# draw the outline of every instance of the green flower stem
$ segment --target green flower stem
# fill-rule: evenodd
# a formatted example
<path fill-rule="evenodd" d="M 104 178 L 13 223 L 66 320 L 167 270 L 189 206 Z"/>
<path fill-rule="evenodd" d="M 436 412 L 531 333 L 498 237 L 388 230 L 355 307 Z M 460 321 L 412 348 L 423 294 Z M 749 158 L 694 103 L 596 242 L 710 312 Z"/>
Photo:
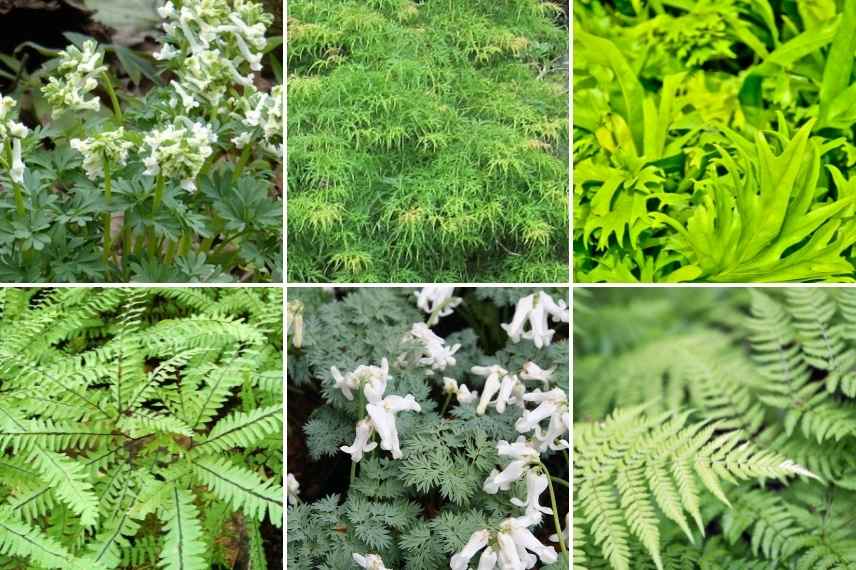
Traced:
<path fill-rule="evenodd" d="M 568 481 L 552 475 L 550 475 L 550 479 L 551 479 L 555 482 L 567 488 L 570 488 Z"/>
<path fill-rule="evenodd" d="M 363 420 L 365 416 L 365 397 L 361 388 L 358 392 L 357 408 L 359 417 L 358 422 Z M 357 462 L 352 461 L 351 465 L 350 476 L 350 484 L 353 484 L 356 476 L 356 472 Z"/>
<path fill-rule="evenodd" d="M 111 80 L 108 74 L 105 71 L 102 75 L 102 79 L 104 86 L 107 91 L 112 103 L 114 113 L 116 120 L 120 125 L 124 123 L 123 115 L 117 96 L 113 88 Z"/>
<path fill-rule="evenodd" d="M 178 241 L 169 240 L 167 248 L 166 256 L 165 261 L 168 264 L 172 264 L 175 258 L 178 248 Z"/>
<path fill-rule="evenodd" d="M 553 518 L 557 536 L 560 546 L 562 552 L 567 554 L 567 548 L 565 544 L 560 521 L 559 518 L 556 498 L 552 481 L 553 477 L 549 475 L 549 472 L 545 466 L 541 464 L 543 471 L 548 474 L 547 483 L 548 481 L 548 487 L 553 514 Z"/>
<path fill-rule="evenodd" d="M 104 260 L 107 261 L 109 260 L 112 248 L 111 237 L 112 215 L 110 208 L 112 191 L 112 182 L 110 161 L 104 158 L 104 187 L 105 199 L 107 207 L 107 211 L 103 214 L 104 248 Z"/>
<path fill-rule="evenodd" d="M 22 187 L 16 182 L 12 182 L 14 191 L 17 215 L 19 219 L 23 220 L 26 215 L 26 211 Z"/>
<path fill-rule="evenodd" d="M 220 243 L 211 254 L 212 256 L 216 256 L 222 253 L 227 245 L 239 237 L 245 234 L 249 230 L 246 227 L 245 229 L 232 235 Z"/>
<path fill-rule="evenodd" d="M 244 168 L 249 160 L 251 150 L 251 146 L 248 142 L 243 148 L 238 162 L 235 168 L 232 179 L 233 183 L 237 182 Z"/>
<path fill-rule="evenodd" d="M 162 174 L 159 174 L 156 182 L 153 199 L 151 212 L 153 221 L 161 204 L 165 185 L 165 180 Z M 151 226 L 146 229 L 146 241 L 148 244 L 149 255 L 153 258 L 157 257 L 158 253 L 158 244 L 154 232 L 154 228 Z"/>
<path fill-rule="evenodd" d="M 445 413 L 453 395 L 452 393 L 448 393 L 446 397 L 443 404 L 440 414 L 441 418 L 442 417 L 446 414 Z"/>
<path fill-rule="evenodd" d="M 192 239 L 193 237 L 191 232 L 188 231 L 183 234 L 179 247 L 178 255 L 183 256 L 187 255 L 190 251 L 192 244 Z"/>
<path fill-rule="evenodd" d="M 156 183 L 153 200 L 152 209 L 152 214 L 155 214 L 158 210 L 161 204 L 164 192 L 165 182 L 163 175 L 159 173 Z"/>

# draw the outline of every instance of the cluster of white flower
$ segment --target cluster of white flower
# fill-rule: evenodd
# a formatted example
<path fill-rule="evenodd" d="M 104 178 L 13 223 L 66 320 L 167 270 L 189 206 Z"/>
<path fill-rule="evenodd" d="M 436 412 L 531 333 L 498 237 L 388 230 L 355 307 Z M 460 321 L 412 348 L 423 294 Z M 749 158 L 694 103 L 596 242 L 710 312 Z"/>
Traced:
<path fill-rule="evenodd" d="M 301 348 L 303 343 L 303 335 L 304 323 L 303 312 L 304 306 L 302 302 L 298 300 L 294 300 L 287 303 L 286 322 L 286 336 L 291 335 L 292 345 L 296 348 Z"/>
<path fill-rule="evenodd" d="M 248 145 L 256 134 L 260 134 L 262 142 L 261 146 L 268 152 L 280 158 L 284 155 L 282 122 L 283 118 L 283 104 L 284 94 L 281 85 L 277 85 L 268 93 L 258 91 L 245 98 L 240 99 L 237 104 L 243 108 L 243 113 L 237 116 L 246 129 L 231 140 L 238 149 Z"/>
<path fill-rule="evenodd" d="M 60 75 L 50 77 L 47 84 L 41 89 L 53 109 L 52 115 L 55 117 L 67 110 L 76 111 L 90 110 L 97 111 L 100 107 L 100 100 L 96 97 L 87 98 L 98 85 L 98 76 L 107 71 L 107 67 L 103 63 L 104 52 L 98 50 L 96 42 L 92 40 L 88 40 L 83 43 L 82 50 L 73 45 L 59 54 L 60 59 L 57 69 Z"/>
<path fill-rule="evenodd" d="M 212 144 L 216 141 L 216 136 L 208 126 L 198 122 L 192 123 L 185 117 L 180 117 L 176 122 L 163 129 L 155 129 L 145 137 L 144 141 L 150 150 L 150 154 L 143 161 L 146 167 L 145 174 L 155 176 L 161 174 L 167 178 L 182 179 L 181 187 L 191 192 L 196 190 L 195 180 L 204 163 L 213 152 Z"/>
<path fill-rule="evenodd" d="M 454 378 L 444 377 L 444 393 L 455 395 L 459 403 L 464 405 L 472 403 L 479 399 L 479 391 L 470 391 L 468 387 L 464 384 L 459 384 Z"/>
<path fill-rule="evenodd" d="M 353 392 L 362 388 L 367 402 L 365 408 L 368 417 L 361 419 L 356 425 L 356 436 L 352 446 L 342 446 L 340 449 L 351 456 L 353 462 L 359 462 L 365 454 L 378 447 L 372 439 L 375 432 L 379 435 L 381 449 L 391 452 L 394 459 L 400 459 L 402 455 L 396 421 L 396 414 L 403 411 L 421 412 L 421 407 L 415 400 L 414 396 L 409 394 L 404 397 L 393 395 L 384 396 L 389 378 L 389 369 L 388 360 L 384 358 L 380 367 L 362 365 L 344 376 L 335 366 L 330 369 L 336 386 L 348 400 L 353 400 Z"/>
<path fill-rule="evenodd" d="M 446 367 L 455 365 L 456 361 L 453 355 L 461 348 L 460 344 L 447 346 L 444 339 L 436 334 L 424 323 L 414 323 L 410 331 L 410 335 L 421 343 L 422 347 L 422 353 L 419 359 L 419 363 L 430 368 L 427 374 L 433 374 L 435 370 L 444 371 Z"/>
<path fill-rule="evenodd" d="M 74 138 L 70 142 L 71 148 L 81 153 L 84 158 L 83 166 L 89 179 L 94 181 L 104 176 L 104 167 L 105 161 L 109 161 L 112 165 L 125 165 L 127 161 L 129 150 L 133 147 L 133 143 L 125 139 L 125 129 L 121 127 L 113 131 L 104 131 L 85 139 Z"/>
<path fill-rule="evenodd" d="M 169 63 L 180 79 L 172 85 L 179 92 L 182 105 L 187 111 L 199 105 L 195 98 L 201 98 L 218 107 L 231 86 L 237 83 L 253 89 L 253 72 L 261 70 L 261 60 L 267 43 L 265 36 L 267 28 L 272 22 L 272 18 L 259 3 L 245 0 L 197 0 L 177 5 L 170 0 L 157 10 L 164 21 L 162 25 L 166 35 L 161 50 L 154 54 L 155 58 Z M 250 72 L 243 75 L 241 70 L 246 63 Z"/>
<path fill-rule="evenodd" d="M 354 562 L 359 565 L 359 566 L 368 570 L 390 570 L 385 566 L 381 557 L 375 554 L 371 554 L 361 555 L 354 552 L 353 557 Z"/>
<path fill-rule="evenodd" d="M 430 315 L 427 325 L 432 326 L 438 322 L 440 318 L 451 315 L 454 309 L 462 302 L 462 298 L 453 296 L 454 290 L 454 286 L 426 286 L 422 290 L 415 293 L 417 297 L 417 305 L 421 310 Z"/>
<path fill-rule="evenodd" d="M 493 469 L 483 484 L 483 490 L 490 494 L 496 494 L 499 490 L 508 491 L 514 482 L 526 477 L 527 487 L 527 496 L 525 500 L 511 498 L 511 503 L 525 508 L 526 516 L 540 522 L 542 513 L 547 514 L 552 514 L 552 509 L 539 505 L 539 497 L 548 486 L 547 476 L 542 472 L 539 450 L 523 436 L 519 436 L 516 442 L 510 443 L 504 440 L 500 440 L 497 445 L 497 452 L 499 456 L 508 457 L 512 459 L 502 471 Z"/>
<path fill-rule="evenodd" d="M 30 130 L 22 123 L 15 121 L 11 115 L 12 111 L 16 105 L 16 101 L 11 98 L 0 96 L 0 146 L 5 147 L 9 142 L 11 146 L 11 161 L 7 166 L 9 169 L 11 179 L 18 184 L 23 184 L 24 179 L 25 165 L 22 158 L 22 140 L 29 134 Z"/>
<path fill-rule="evenodd" d="M 557 303 L 553 301 L 552 297 L 541 291 L 522 298 L 518 301 L 513 318 L 511 323 L 501 325 L 513 342 L 517 343 L 523 338 L 532 340 L 537 348 L 550 345 L 555 330 L 549 328 L 548 317 L 555 321 L 569 322 L 569 311 L 567 305 L 561 300 Z M 523 330 L 528 321 L 529 325 L 529 330 Z"/>
<path fill-rule="evenodd" d="M 539 521 L 524 516 L 508 518 L 501 522 L 496 533 L 486 529 L 475 531 L 460 552 L 453 556 L 450 563 L 451 570 L 467 570 L 471 559 L 484 548 L 479 560 L 478 570 L 492 570 L 498 566 L 501 570 L 522 570 L 534 567 L 539 558 L 545 565 L 554 562 L 559 558 L 554 548 L 541 544 L 528 528 Z"/>

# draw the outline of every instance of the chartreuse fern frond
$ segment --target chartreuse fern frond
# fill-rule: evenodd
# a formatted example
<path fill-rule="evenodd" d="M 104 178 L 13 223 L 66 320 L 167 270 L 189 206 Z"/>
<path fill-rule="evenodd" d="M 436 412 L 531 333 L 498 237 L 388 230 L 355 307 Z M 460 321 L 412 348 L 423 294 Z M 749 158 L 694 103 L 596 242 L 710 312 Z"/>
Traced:
<path fill-rule="evenodd" d="M 702 535 L 706 532 L 701 511 L 702 491 L 708 492 L 724 503 L 730 504 L 722 484 L 752 479 L 785 479 L 792 476 L 816 477 L 806 469 L 776 453 L 756 447 L 740 431 L 723 431 L 717 423 L 688 423 L 690 413 L 647 415 L 642 407 L 616 411 L 603 422 L 578 424 L 574 426 L 574 455 L 577 510 L 578 520 L 586 526 L 593 542 L 600 547 L 603 557 L 617 570 L 630 569 L 631 542 L 638 539 L 659 570 L 664 568 L 661 551 L 660 516 L 677 524 L 690 541 L 695 540 L 687 516 L 692 519 Z"/>
<path fill-rule="evenodd" d="M 282 389 L 272 382 L 282 369 L 282 293 L 258 288 L 250 291 L 207 289 L 176 294 L 153 289 L 61 290 L 37 289 L 0 291 L 0 526 L 0 568 L 123 568 L 206 569 L 232 565 L 235 552 L 255 542 L 256 555 L 267 537 L 233 533 L 236 522 L 282 525 Z"/>

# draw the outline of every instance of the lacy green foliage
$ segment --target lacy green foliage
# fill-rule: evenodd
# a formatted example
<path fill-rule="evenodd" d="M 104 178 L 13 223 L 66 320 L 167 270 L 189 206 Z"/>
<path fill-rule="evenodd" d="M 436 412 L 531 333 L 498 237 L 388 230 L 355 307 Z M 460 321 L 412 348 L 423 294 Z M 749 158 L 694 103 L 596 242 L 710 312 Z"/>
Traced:
<path fill-rule="evenodd" d="M 0 566 L 12 568 L 157 568 L 184 570 L 232 567 L 239 548 L 265 567 L 261 525 L 282 526 L 282 292 L 276 289 L 132 289 L 41 289 L 29 290 L 3 289 L 0 296 Z M 246 530 L 235 538 L 236 524 Z"/>
<path fill-rule="evenodd" d="M 288 179 L 289 275 L 291 281 L 447 281 L 562 282 L 567 274 L 567 150 L 567 62 L 563 60 L 568 34 L 554 23 L 558 4 L 535 0 L 447 2 L 413 2 L 409 0 L 301 0 L 290 3 L 289 38 L 289 136 Z"/>
<path fill-rule="evenodd" d="M 269 140 L 283 141 L 281 127 L 261 137 L 258 116 L 254 127 L 247 126 L 248 111 L 262 111 L 261 122 L 269 115 L 258 99 L 272 94 L 269 102 L 282 95 L 281 31 L 268 30 L 273 19 L 258 3 L 256 17 L 242 26 L 257 23 L 266 29 L 267 45 L 248 48 L 265 56 L 258 72 L 234 55 L 242 52 L 230 32 L 216 32 L 231 41 L 230 54 L 213 47 L 194 61 L 200 77 L 191 77 L 215 102 L 188 91 L 188 82 L 175 73 L 177 61 L 191 61 L 190 52 L 179 50 L 173 61 L 158 61 L 150 54 L 116 44 L 98 45 L 94 52 L 104 55 L 105 71 L 91 74 L 91 86 L 60 63 L 61 53 L 27 41 L 0 61 L 0 80 L 12 78 L 10 98 L 17 104 L 9 119 L 25 121 L 33 129 L 24 139 L 11 139 L 0 133 L 0 282 L 282 282 L 282 247 L 281 150 L 271 150 Z M 153 170 L 150 136 L 200 127 L 215 138 L 167 140 Z M 238 15 L 238 7 L 250 6 L 242 0 L 220 0 L 204 3 L 174 0 L 175 11 L 191 6 Z M 247 84 L 212 77 L 209 68 L 226 60 L 238 62 L 235 76 L 251 75 Z M 86 44 L 95 45 L 94 38 L 68 32 L 66 50 L 76 50 Z M 19 180 L 12 174 L 14 146 L 20 142 L 25 170 Z M 90 105 L 67 108 L 59 103 L 67 102 L 81 89 Z M 148 13 L 168 3 L 160 0 L 139 7 Z M 195 166 L 192 172 L 168 165 L 171 161 Z M 47 60 L 34 71 L 32 62 Z M 271 120 L 279 126 L 283 117 Z M 167 157 L 174 150 L 178 159 Z"/>
<path fill-rule="evenodd" d="M 631 559 L 634 568 L 856 568 L 856 538 L 851 519 L 856 503 L 856 397 L 853 382 L 856 358 L 856 297 L 851 289 L 784 289 L 722 290 L 695 292 L 696 311 L 689 310 L 685 295 L 601 292 L 589 296 L 578 334 L 593 337 L 578 345 L 575 386 L 575 431 L 576 523 L 582 532 L 575 535 L 575 568 L 624 568 Z M 636 308 L 626 316 L 641 322 L 619 324 L 647 333 L 629 340 L 604 326 L 587 330 L 585 324 L 627 306 Z M 722 305 L 742 313 L 741 318 L 723 317 Z M 652 319 L 662 318 L 664 327 L 645 326 Z M 782 479 L 787 474 L 799 476 L 784 482 L 750 480 Z M 812 481 L 798 465 L 821 478 Z M 716 478 L 703 475 L 709 465 Z M 721 453 L 718 460 L 708 461 L 710 454 Z M 653 306 L 648 301 L 656 295 L 660 302 Z"/>
<path fill-rule="evenodd" d="M 531 293 L 524 289 L 456 289 L 454 294 L 465 299 L 452 316 L 443 317 L 435 332 L 446 326 L 461 330 L 445 336 L 447 343 L 463 344 L 455 356 L 456 364 L 432 375 L 414 361 L 416 345 L 405 338 L 412 325 L 428 318 L 416 308 L 414 289 L 364 288 L 327 293 L 314 288 L 288 288 L 289 302 L 302 301 L 305 324 L 302 347 L 288 346 L 288 396 L 303 403 L 320 396 L 324 404 L 314 410 L 303 428 L 309 461 L 289 460 L 289 468 L 301 483 L 301 500 L 287 511 L 288 569 L 353 568 L 352 553 L 379 553 L 388 568 L 415 570 L 448 569 L 451 556 L 460 550 L 474 531 L 494 525 L 522 509 L 509 505 L 509 497 L 525 496 L 525 482 L 516 482 L 510 491 L 491 495 L 481 490 L 488 473 L 502 463 L 496 452 L 496 440 L 516 438 L 515 421 L 522 416 L 514 405 L 501 414 L 476 415 L 473 405 L 460 405 L 452 398 L 443 417 L 442 377 L 451 377 L 479 391 L 485 379 L 468 372 L 471 365 L 495 362 L 513 371 L 530 359 L 544 368 L 555 366 L 554 384 L 568 391 L 568 347 L 565 329 L 559 329 L 552 345 L 536 351 L 530 342 L 510 343 L 498 323 L 510 321 L 516 299 Z M 359 400 L 348 401 L 333 385 L 330 366 L 349 371 L 361 364 L 377 365 L 386 356 L 391 367 L 387 394 L 413 394 L 423 410 L 419 413 L 400 413 L 396 419 L 404 457 L 394 461 L 387 452 L 372 451 L 357 464 L 355 478 L 347 484 L 350 459 L 339 447 L 353 443 Z M 560 452 L 542 458 L 558 478 L 568 477 L 567 464 Z M 532 531 L 547 545 L 554 530 L 551 516 Z M 569 560 L 560 556 L 558 561 L 543 568 L 568 568 Z M 347 486 L 345 493 L 333 492 L 340 477 Z M 320 486 L 310 476 L 321 471 L 326 475 Z M 310 501 L 303 490 L 313 488 L 318 498 Z M 564 298 L 566 291 L 550 290 L 554 299 Z M 558 506 L 562 522 L 566 510 Z M 549 505 L 546 491 L 541 502 Z"/>
<path fill-rule="evenodd" d="M 655 2 L 627 3 L 575 2 L 574 121 L 574 263 L 577 280 L 622 282 L 653 281 L 775 282 L 794 281 L 852 281 L 856 272 L 856 151 L 853 71 L 856 2 L 777 3 L 707 0 L 700 2 Z"/>

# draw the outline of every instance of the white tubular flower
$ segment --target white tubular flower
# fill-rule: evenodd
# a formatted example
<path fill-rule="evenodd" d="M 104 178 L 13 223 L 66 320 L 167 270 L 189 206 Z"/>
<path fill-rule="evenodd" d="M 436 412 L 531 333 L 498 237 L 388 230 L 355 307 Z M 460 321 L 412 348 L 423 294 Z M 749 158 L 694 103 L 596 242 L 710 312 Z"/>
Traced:
<path fill-rule="evenodd" d="M 205 162 L 213 153 L 212 145 L 217 139 L 210 127 L 199 122 L 193 123 L 186 117 L 179 117 L 175 124 L 169 125 L 164 129 L 155 129 L 143 140 L 150 150 L 150 154 L 143 161 L 147 168 L 145 174 L 152 176 L 162 175 L 168 179 L 180 179 L 182 188 L 191 192 L 196 191 L 195 180 Z"/>
<path fill-rule="evenodd" d="M 556 550 L 551 546 L 542 545 L 528 528 L 535 522 L 527 517 L 507 518 L 500 526 L 500 530 L 497 537 L 501 546 L 500 555 L 500 560 L 510 568 L 529 568 L 534 565 L 535 561 L 531 559 L 527 551 L 534 553 L 546 565 L 554 562 L 559 558 Z M 521 558 L 525 558 L 529 565 L 521 566 Z M 513 562 L 519 566 L 512 566 Z M 510 554 L 513 549 L 514 555 Z"/>
<path fill-rule="evenodd" d="M 302 302 L 297 300 L 288 301 L 286 316 L 286 336 L 291 335 L 292 343 L 295 348 L 302 348 L 303 338 L 303 329 L 304 325 L 303 312 L 304 306 Z"/>
<path fill-rule="evenodd" d="M 377 444 L 370 440 L 374 432 L 374 428 L 372 422 L 367 419 L 363 419 L 356 424 L 356 436 L 352 446 L 343 446 L 339 448 L 350 455 L 352 462 L 360 462 L 364 454 L 370 452 L 376 448 Z"/>
<path fill-rule="evenodd" d="M 425 366 L 430 366 L 432 371 L 437 370 L 444 371 L 446 367 L 455 365 L 456 361 L 453 356 L 461 347 L 460 343 L 451 346 L 447 346 L 444 339 L 435 334 L 425 323 L 415 323 L 412 327 L 410 333 L 413 337 L 421 342 L 423 347 L 422 355 L 419 360 L 419 363 Z"/>
<path fill-rule="evenodd" d="M 476 570 L 493 570 L 496 566 L 498 559 L 498 554 L 491 546 L 487 546 L 483 552 L 479 560 L 479 564 Z"/>
<path fill-rule="evenodd" d="M 550 344 L 555 331 L 549 328 L 548 317 L 555 321 L 569 322 L 569 312 L 564 302 L 560 300 L 558 304 L 546 293 L 541 291 L 522 298 L 518 301 L 511 324 L 502 323 L 501 326 L 506 332 L 513 343 L 519 342 L 521 337 L 532 340 L 537 348 L 541 348 Z M 528 321 L 530 326 L 528 330 L 523 330 Z"/>
<path fill-rule="evenodd" d="M 382 358 L 381 367 L 360 365 L 355 370 L 344 375 L 335 367 L 331 367 L 331 373 L 334 379 L 336 388 L 341 390 L 346 399 L 353 400 L 353 391 L 366 387 L 365 393 L 370 402 L 378 401 L 384 392 L 389 378 L 389 364 L 387 358 Z"/>
<path fill-rule="evenodd" d="M 454 308 L 462 302 L 462 298 L 453 296 L 454 290 L 454 286 L 427 286 L 415 293 L 417 300 L 417 307 L 426 313 L 430 315 L 428 326 L 432 326 L 438 322 L 441 317 L 444 317 L 452 314 Z"/>
<path fill-rule="evenodd" d="M 565 527 L 562 533 L 564 537 L 564 541 L 566 544 L 570 543 L 570 512 L 567 512 L 565 519 Z M 549 540 L 553 542 L 560 543 L 558 535 L 555 533 L 549 536 Z"/>
<path fill-rule="evenodd" d="M 541 368 L 535 363 L 531 361 L 527 361 L 523 366 L 519 378 L 525 381 L 532 380 L 543 382 L 544 388 L 545 389 L 549 388 L 549 385 L 552 379 L 553 373 L 557 370 L 555 366 L 545 370 Z"/>
<path fill-rule="evenodd" d="M 515 497 L 511 499 L 511 503 L 517 506 L 525 508 L 525 516 L 530 519 L 540 521 L 542 514 L 552 515 L 552 508 L 541 506 L 539 503 L 539 498 L 548 487 L 548 479 L 546 475 L 530 468 L 526 475 L 527 493 L 525 500 L 522 500 Z"/>
<path fill-rule="evenodd" d="M 532 467 L 540 463 L 540 455 L 536 448 L 521 435 L 513 444 L 501 439 L 497 444 L 497 453 L 501 456 L 508 457 L 512 459 L 502 471 L 492 470 L 483 485 L 483 490 L 490 494 L 495 494 L 501 490 L 509 490 L 513 482 L 523 478 Z"/>
<path fill-rule="evenodd" d="M 539 389 L 524 395 L 523 400 L 530 402 L 536 402 L 540 404 L 532 411 L 524 411 L 522 417 L 517 420 L 515 427 L 518 432 L 525 433 L 530 431 L 536 427 L 543 419 L 562 413 L 568 409 L 568 403 L 567 396 L 564 391 L 559 388 L 555 388 L 547 392 L 543 392 Z"/>
<path fill-rule="evenodd" d="M 84 158 L 83 166 L 88 178 L 94 181 L 104 177 L 104 167 L 105 161 L 109 161 L 112 165 L 126 165 L 129 152 L 133 145 L 130 141 L 126 140 L 124 128 L 120 127 L 116 130 L 98 133 L 87 139 L 71 139 L 70 144 L 71 148 L 82 154 Z"/>
<path fill-rule="evenodd" d="M 458 384 L 456 380 L 448 377 L 444 377 L 444 393 L 456 395 L 457 401 L 461 404 L 469 404 L 475 402 L 478 398 L 478 392 L 476 391 L 471 392 L 465 384 Z"/>
<path fill-rule="evenodd" d="M 82 50 L 73 45 L 59 53 L 60 60 L 57 69 L 60 75 L 49 78 L 49 83 L 42 88 L 43 93 L 53 109 L 52 115 L 55 117 L 65 111 L 79 111 L 90 110 L 97 111 L 100 107 L 100 102 L 96 97 L 86 98 L 98 85 L 98 76 L 107 71 L 107 67 L 103 63 L 103 52 L 99 51 L 95 41 L 88 40 L 83 43 Z"/>
<path fill-rule="evenodd" d="M 299 490 L 300 486 L 299 483 L 293 474 L 287 472 L 287 498 L 288 504 L 292 505 L 296 505 L 299 500 Z"/>
<path fill-rule="evenodd" d="M 508 374 L 507 370 L 498 365 L 493 365 L 489 366 L 472 366 L 471 372 L 477 375 L 486 377 L 480 401 L 477 407 L 477 414 L 482 415 L 486 412 L 487 405 L 500 388 L 501 378 Z"/>
<path fill-rule="evenodd" d="M 450 566 L 451 570 L 468 570 L 470 560 L 483 548 L 488 545 L 490 537 L 490 531 L 483 529 L 473 533 L 460 552 L 453 555 L 450 562 Z M 481 562 L 478 568 L 482 568 Z M 487 567 L 493 569 L 493 565 Z"/>
<path fill-rule="evenodd" d="M 12 152 L 11 163 L 8 165 L 11 179 L 18 184 L 24 184 L 25 165 L 23 161 L 22 150 L 22 140 L 28 136 L 30 131 L 24 124 L 16 121 L 10 115 L 16 104 L 15 100 L 7 97 L 0 96 L 0 145 L 5 145 L 6 140 L 11 140 L 11 148 Z"/>
<path fill-rule="evenodd" d="M 408 411 L 422 412 L 413 395 L 404 396 L 391 395 L 376 403 L 370 403 L 366 405 L 366 409 L 376 430 L 381 438 L 380 448 L 392 452 L 393 458 L 399 459 L 403 456 L 400 447 L 399 437 L 395 421 L 397 412 Z"/>
<path fill-rule="evenodd" d="M 359 555 L 361 554 L 353 553 L 353 560 L 361 567 L 368 570 L 390 570 L 386 568 L 382 559 L 379 555 L 373 554 Z"/>

